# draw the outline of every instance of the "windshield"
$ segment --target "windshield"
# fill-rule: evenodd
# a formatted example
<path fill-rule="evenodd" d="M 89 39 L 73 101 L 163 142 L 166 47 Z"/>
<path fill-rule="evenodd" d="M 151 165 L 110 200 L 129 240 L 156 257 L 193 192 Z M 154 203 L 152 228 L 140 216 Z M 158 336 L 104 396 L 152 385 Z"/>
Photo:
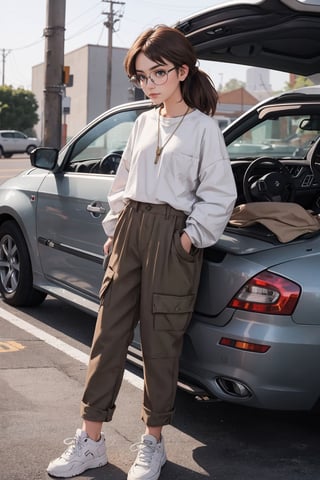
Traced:
<path fill-rule="evenodd" d="M 314 115 L 305 115 L 307 114 L 294 115 L 286 113 L 272 118 L 265 118 L 247 130 L 228 145 L 228 151 L 231 159 L 264 156 L 282 158 L 305 158 L 307 152 L 313 142 L 317 139 L 320 134 L 320 119 Z"/>

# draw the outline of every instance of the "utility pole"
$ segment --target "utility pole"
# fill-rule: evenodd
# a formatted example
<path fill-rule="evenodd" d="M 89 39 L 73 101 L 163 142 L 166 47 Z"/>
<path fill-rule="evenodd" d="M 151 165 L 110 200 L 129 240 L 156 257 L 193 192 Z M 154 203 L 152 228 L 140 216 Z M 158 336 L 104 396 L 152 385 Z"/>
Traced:
<path fill-rule="evenodd" d="M 11 52 L 11 50 L 7 50 L 3 48 L 2 51 L 2 86 L 6 85 L 5 84 L 5 63 L 7 55 Z"/>
<path fill-rule="evenodd" d="M 62 96 L 64 91 L 63 78 L 64 56 L 64 42 L 65 20 L 66 0 L 47 0 L 47 25 L 44 30 L 45 44 L 45 75 L 44 98 L 44 137 L 43 141 L 44 145 L 60 149 L 61 144 Z"/>
<path fill-rule="evenodd" d="M 106 109 L 108 110 L 111 106 L 111 102 L 112 68 L 112 50 L 113 44 L 112 40 L 113 36 L 113 32 L 117 31 L 114 26 L 119 22 L 123 15 L 123 13 L 125 2 L 118 1 L 112 0 L 101 0 L 106 3 L 109 3 L 110 7 L 109 12 L 101 12 L 105 15 L 107 15 L 107 20 L 104 24 L 108 30 L 108 40 L 107 63 L 107 71 L 106 94 Z M 119 10 L 114 12 L 113 6 L 115 5 L 119 5 Z"/>

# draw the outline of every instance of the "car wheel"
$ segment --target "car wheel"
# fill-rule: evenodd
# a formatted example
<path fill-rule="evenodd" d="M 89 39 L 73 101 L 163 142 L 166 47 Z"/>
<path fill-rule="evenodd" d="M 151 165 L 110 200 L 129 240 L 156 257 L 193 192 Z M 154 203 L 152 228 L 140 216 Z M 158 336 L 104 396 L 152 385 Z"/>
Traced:
<path fill-rule="evenodd" d="M 41 304 L 46 297 L 46 293 L 40 291 L 33 288 L 33 277 L 30 259 L 26 243 L 20 230 L 16 223 L 12 221 L 6 221 L 0 227 L 0 290 L 4 300 L 9 304 L 15 306 L 33 306 Z"/>

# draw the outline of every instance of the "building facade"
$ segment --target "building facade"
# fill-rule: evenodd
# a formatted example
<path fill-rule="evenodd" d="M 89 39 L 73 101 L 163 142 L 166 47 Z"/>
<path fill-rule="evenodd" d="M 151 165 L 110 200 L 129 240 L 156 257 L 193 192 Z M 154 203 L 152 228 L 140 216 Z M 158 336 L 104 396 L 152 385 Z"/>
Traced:
<path fill-rule="evenodd" d="M 65 55 L 65 65 L 70 67 L 70 78 L 72 85 L 61 90 L 62 110 L 62 123 L 66 129 L 66 138 L 70 138 L 97 116 L 106 110 L 107 90 L 107 47 L 98 45 L 86 45 Z M 114 47 L 112 53 L 111 107 L 131 100 L 134 96 L 134 92 L 124 70 L 123 64 L 127 49 Z M 45 63 L 32 67 L 32 90 L 36 97 L 39 107 L 39 122 L 35 129 L 38 138 L 43 138 L 43 118 Z"/>
<path fill-rule="evenodd" d="M 258 103 L 258 99 L 246 90 L 246 89 L 242 87 L 237 89 L 225 92 L 219 92 L 219 100 L 215 116 L 217 119 L 221 128 L 225 128 L 228 124 L 235 120 L 245 112 Z"/>

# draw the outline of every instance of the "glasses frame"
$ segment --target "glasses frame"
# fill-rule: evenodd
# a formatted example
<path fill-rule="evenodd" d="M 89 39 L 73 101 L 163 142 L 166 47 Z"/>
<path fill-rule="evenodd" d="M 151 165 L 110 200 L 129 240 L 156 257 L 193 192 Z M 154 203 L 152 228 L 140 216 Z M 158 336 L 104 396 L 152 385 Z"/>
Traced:
<path fill-rule="evenodd" d="M 139 89 L 143 89 L 147 84 L 149 80 L 155 85 L 160 86 L 165 84 L 168 80 L 168 74 L 172 71 L 177 69 L 178 67 L 174 66 L 168 70 L 162 69 L 166 74 L 165 80 L 161 83 L 157 83 L 152 77 L 156 72 L 158 70 L 152 71 L 149 75 L 145 75 L 144 74 L 145 80 L 142 81 L 137 79 L 141 76 L 138 74 L 139 75 L 134 75 L 130 78 L 130 82 L 137 88 Z"/>

